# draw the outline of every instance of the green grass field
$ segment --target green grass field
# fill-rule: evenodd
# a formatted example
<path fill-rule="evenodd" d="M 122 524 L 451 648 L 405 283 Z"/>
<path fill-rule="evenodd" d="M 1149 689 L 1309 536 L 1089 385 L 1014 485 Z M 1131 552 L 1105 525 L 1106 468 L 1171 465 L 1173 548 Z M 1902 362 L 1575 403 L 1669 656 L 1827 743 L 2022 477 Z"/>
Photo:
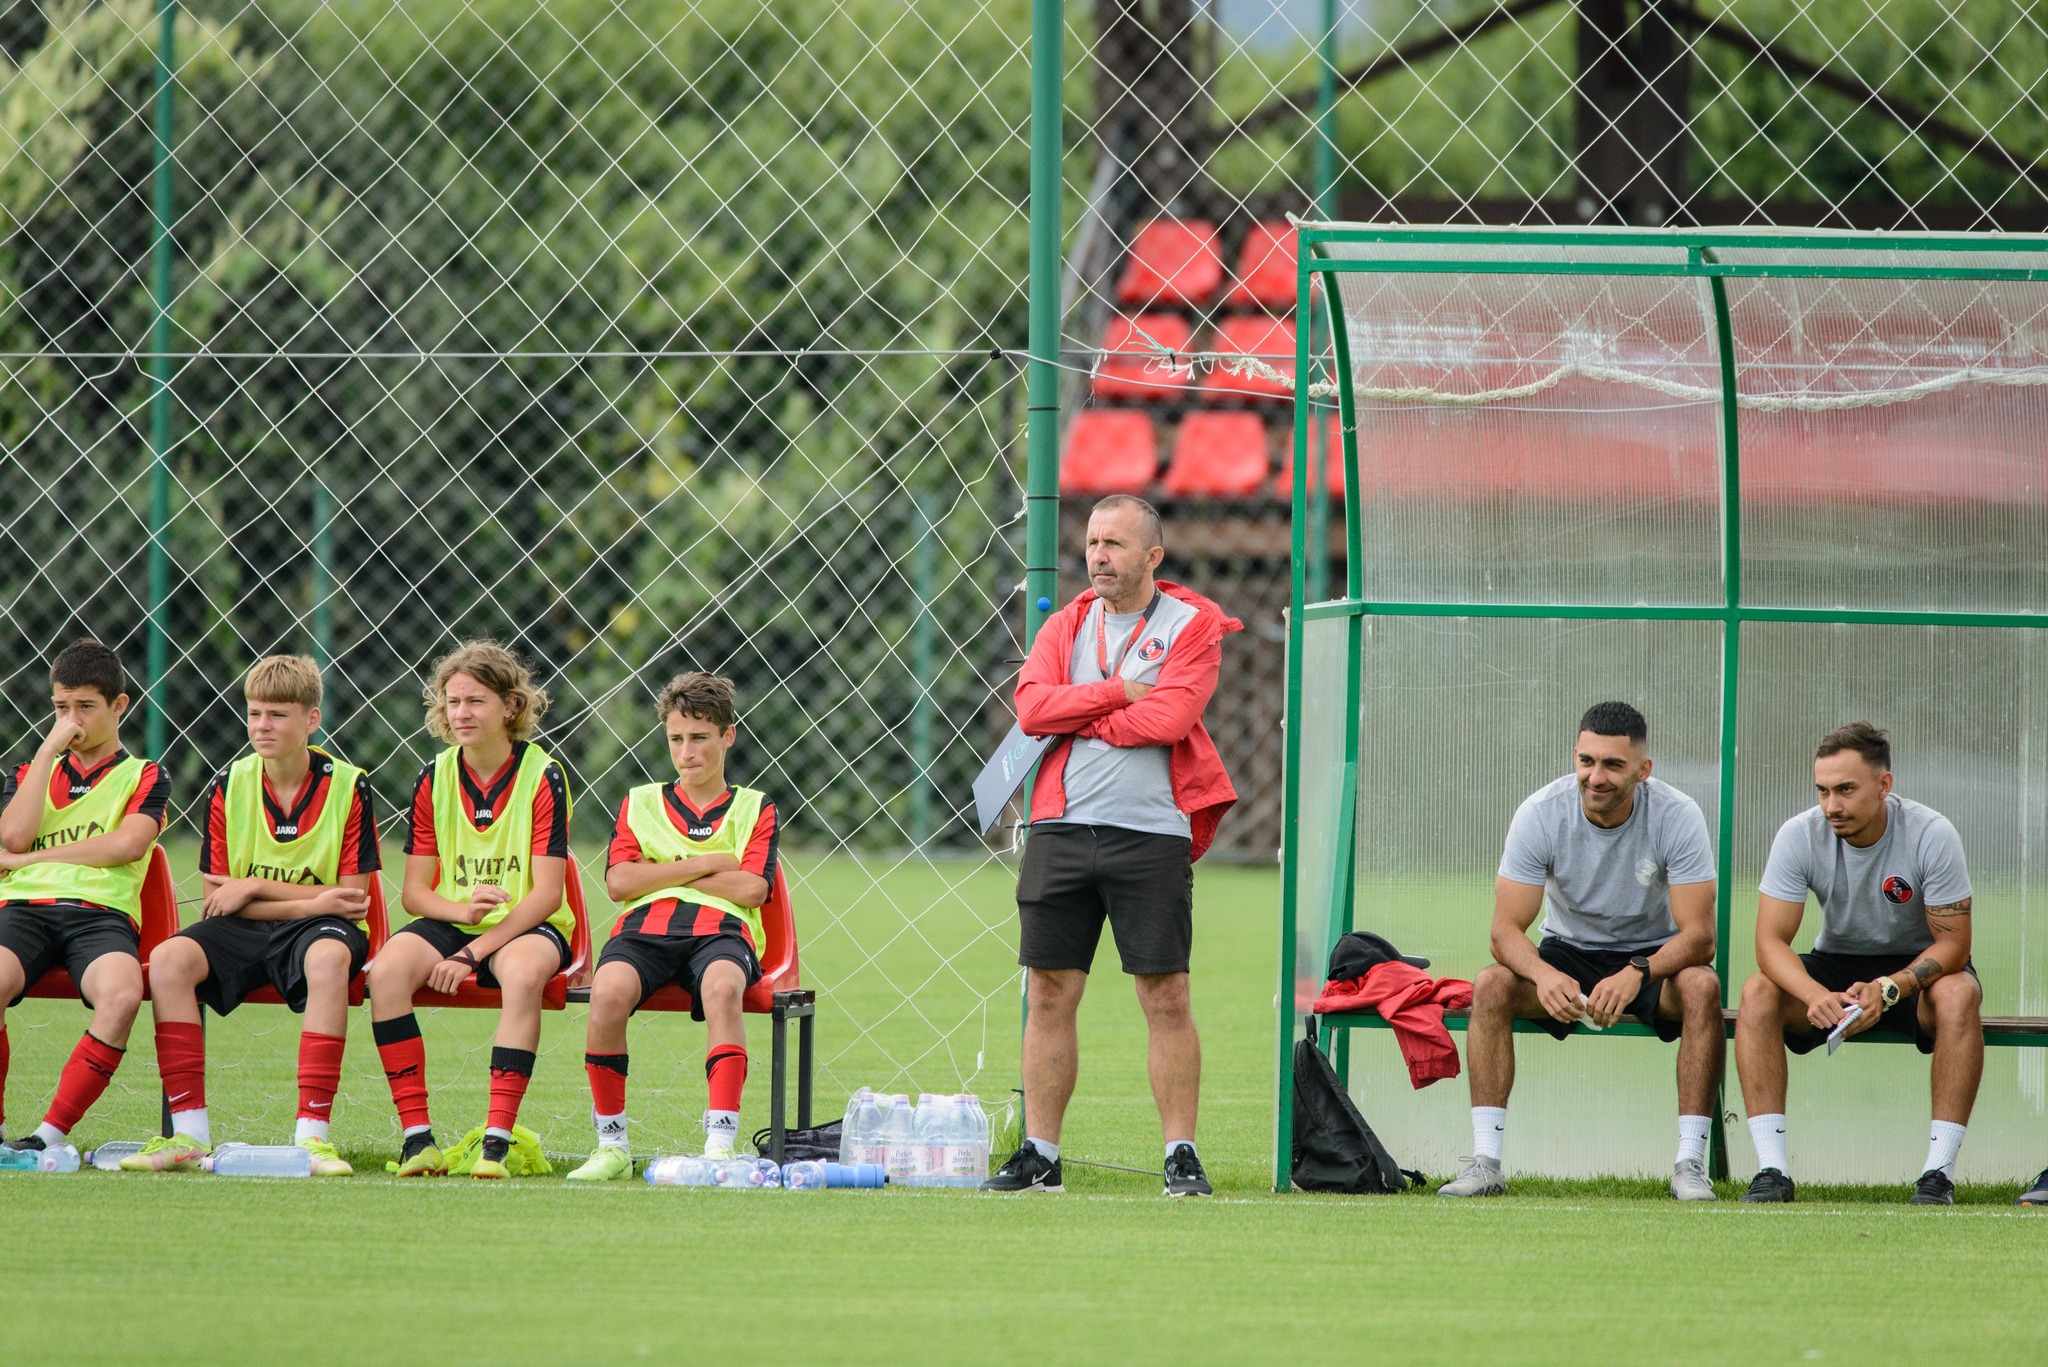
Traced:
<path fill-rule="evenodd" d="M 1212 867 L 1199 876 L 1196 996 L 1206 1048 L 1202 1145 L 1219 1197 L 1169 1205 L 1152 1177 L 1070 1165 L 1067 1196 L 1012 1199 L 920 1191 L 793 1193 L 571 1188 L 558 1181 L 266 1183 L 193 1176 L 0 1176 L 0 1218 L 15 1256 L 0 1283 L 0 1354 L 7 1361 L 496 1362 L 787 1358 L 856 1363 L 936 1360 L 1118 1362 L 1338 1359 L 1705 1362 L 1885 1359 L 2043 1362 L 2035 1292 L 2048 1220 L 2011 1207 L 2012 1188 L 1969 1188 L 1955 1210 L 1907 1209 L 1901 1188 L 1803 1190 L 1793 1208 L 1676 1207 L 1655 1183 L 1518 1182 L 1516 1197 L 1467 1205 L 1423 1195 L 1352 1199 L 1269 1194 L 1275 877 L 1273 871 Z M 1133 1164 L 1157 1163 L 1158 1133 L 1144 1079 L 1142 1025 L 1125 982 L 1106 971 L 1083 1013 L 1083 1075 L 1063 1146 L 1070 1155 Z M 270 1115 L 290 1084 L 290 1025 L 266 1019 L 210 1081 L 217 1112 Z M 75 1005 L 28 1003 L 14 1013 L 13 1115 L 31 1118 L 81 1020 Z M 532 1107 L 550 1116 L 581 1117 L 580 1014 L 551 1019 Z M 452 1120 L 482 1096 L 467 1055 L 446 1037 L 484 1036 L 477 1021 L 442 1019 L 430 1074 Z M 83 1127 L 88 1142 L 145 1126 L 153 1073 L 145 1014 L 120 1098 Z M 686 1022 L 654 1022 L 676 1071 L 672 1116 L 701 1105 L 700 1034 Z M 1015 1011 L 992 1011 L 982 1093 L 1015 1074 Z M 359 1158 L 388 1149 L 389 1107 L 357 1077 Z M 855 1078 L 870 1066 L 826 1003 L 824 1052 Z M 924 976 L 935 1019 L 972 1008 L 966 977 Z M 890 1006 L 880 985 L 849 971 L 841 1011 L 872 1013 Z M 1003 946 L 969 934 L 958 947 L 983 975 L 1002 971 Z M 1007 893 L 993 869 L 950 894 L 984 906 Z M 818 897 L 865 881 L 828 864 L 805 873 Z M 550 1147 L 583 1147 L 577 1122 L 550 1120 Z M 652 1034 L 636 1034 L 636 1059 L 657 1054 Z M 369 1050 L 351 1047 L 351 1070 L 368 1070 Z M 756 1040 L 756 1079 L 765 1077 L 765 1034 Z M 820 969 L 841 952 L 819 935 Z"/>

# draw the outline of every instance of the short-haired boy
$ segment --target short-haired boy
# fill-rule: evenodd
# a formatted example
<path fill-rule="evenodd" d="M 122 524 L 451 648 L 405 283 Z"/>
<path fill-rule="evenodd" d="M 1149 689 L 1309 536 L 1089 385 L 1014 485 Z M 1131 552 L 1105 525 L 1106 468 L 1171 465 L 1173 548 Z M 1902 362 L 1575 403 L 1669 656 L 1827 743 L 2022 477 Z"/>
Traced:
<path fill-rule="evenodd" d="M 674 783 L 635 787 L 620 807 L 609 856 L 606 887 L 614 901 L 627 905 L 602 953 L 591 991 L 586 1062 L 600 1147 L 568 1180 L 598 1182 L 632 1175 L 625 1103 L 628 1019 L 657 989 L 674 982 L 690 993 L 693 1018 L 706 1021 L 709 1106 L 704 1119 L 706 1156 L 730 1156 L 734 1147 L 747 1064 L 742 1006 L 743 992 L 760 979 L 761 906 L 769 897 L 776 873 L 777 820 L 774 807 L 759 790 L 727 787 L 724 760 L 736 738 L 735 695 L 729 679 L 694 671 L 674 678 L 659 696 L 658 711 L 678 777 Z"/>
<path fill-rule="evenodd" d="M 119 724 L 130 702 L 119 656 L 95 640 L 83 639 L 60 651 L 51 668 L 53 723 L 33 757 L 0 784 L 0 815 L 0 1012 L 18 1002 L 50 967 L 65 966 L 92 1014 L 90 1024 L 62 1070 L 53 1102 L 37 1130 L 7 1145 L 14 1150 L 39 1150 L 66 1142 L 72 1128 L 104 1091 L 120 1063 L 144 990 L 138 942 L 142 889 L 168 804 L 169 782 L 154 762 L 127 755 L 120 745 Z M 4 1014 L 0 1014 L 0 1103 L 4 1103 L 8 1051 Z"/>
<path fill-rule="evenodd" d="M 291 1010 L 302 1014 L 295 1142 L 311 1152 L 315 1176 L 348 1176 L 353 1170 L 329 1143 L 329 1124 L 343 1059 L 350 981 L 363 970 L 370 946 L 361 925 L 380 864 L 374 813 L 366 774 L 309 744 L 321 721 L 322 680 L 313 659 L 279 654 L 256 662 L 245 678 L 246 720 L 252 752 L 220 771 L 211 790 L 199 865 L 206 894 L 200 920 L 156 947 L 150 961 L 156 1049 L 174 1132 L 121 1162 L 130 1172 L 193 1169 L 211 1150 L 200 1004 L 226 1016 L 261 986 L 273 987 Z"/>

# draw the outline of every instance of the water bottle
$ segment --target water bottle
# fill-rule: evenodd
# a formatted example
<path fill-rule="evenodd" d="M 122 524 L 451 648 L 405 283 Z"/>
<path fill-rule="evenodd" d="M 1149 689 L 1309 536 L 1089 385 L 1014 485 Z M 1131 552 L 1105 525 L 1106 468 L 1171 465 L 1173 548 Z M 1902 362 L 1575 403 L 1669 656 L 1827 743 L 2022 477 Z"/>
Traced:
<path fill-rule="evenodd" d="M 880 1142 L 881 1106 L 871 1089 L 861 1088 L 849 1104 L 846 1118 L 842 1123 L 841 1162 L 856 1164 L 878 1163 L 882 1161 Z"/>
<path fill-rule="evenodd" d="M 941 1186 L 951 1117 L 947 1112 L 949 1099 L 926 1093 L 920 1095 L 913 1122 L 913 1138 L 914 1160 L 907 1184 L 916 1187 Z"/>
<path fill-rule="evenodd" d="M 724 1188 L 745 1189 L 761 1189 L 780 1186 L 780 1168 L 771 1160 L 738 1156 L 713 1163 L 712 1185 Z"/>
<path fill-rule="evenodd" d="M 102 1171 L 121 1171 L 120 1164 L 121 1159 L 141 1152 L 145 1144 L 139 1141 L 116 1141 L 101 1145 L 85 1154 L 85 1162 Z"/>
<path fill-rule="evenodd" d="M 908 1095 L 891 1095 L 883 1119 L 881 1136 L 884 1149 L 883 1165 L 892 1181 L 907 1182 L 916 1172 L 918 1164 L 914 1114 Z"/>
<path fill-rule="evenodd" d="M 713 1170 L 715 1163 L 700 1156 L 687 1155 L 658 1158 L 648 1164 L 644 1174 L 647 1183 L 654 1186 L 691 1187 L 703 1187 L 713 1185 Z"/>
<path fill-rule="evenodd" d="M 860 1138 L 862 1110 L 864 1106 L 872 1108 L 874 1092 L 865 1086 L 855 1091 L 849 1099 L 841 1121 L 840 1161 L 853 1161 L 853 1150 L 856 1144 L 864 1141 Z"/>
<path fill-rule="evenodd" d="M 827 1166 L 837 1166 L 815 1161 L 799 1161 L 785 1166 L 782 1171 L 782 1180 L 784 1187 L 790 1190 L 822 1190 L 828 1186 Z"/>
<path fill-rule="evenodd" d="M 56 1173 L 73 1173 L 80 1169 L 80 1156 L 76 1148 L 68 1144 L 60 1144 L 41 1150 L 17 1150 L 0 1148 L 0 1171 L 14 1171 Z"/>
<path fill-rule="evenodd" d="M 827 1162 L 822 1165 L 825 1171 L 826 1185 L 831 1188 L 878 1189 L 884 1186 L 886 1179 L 885 1171 L 880 1165 L 868 1164 L 844 1164 Z"/>
<path fill-rule="evenodd" d="M 215 1175 L 261 1177 L 311 1177 L 312 1153 L 298 1145 L 266 1145 L 224 1144 L 202 1162 L 202 1169 Z"/>
<path fill-rule="evenodd" d="M 987 1178 L 990 1136 L 990 1123 L 976 1095 L 963 1093 L 952 1097 L 953 1122 L 945 1155 L 943 1185 L 956 1188 L 978 1188 Z"/>

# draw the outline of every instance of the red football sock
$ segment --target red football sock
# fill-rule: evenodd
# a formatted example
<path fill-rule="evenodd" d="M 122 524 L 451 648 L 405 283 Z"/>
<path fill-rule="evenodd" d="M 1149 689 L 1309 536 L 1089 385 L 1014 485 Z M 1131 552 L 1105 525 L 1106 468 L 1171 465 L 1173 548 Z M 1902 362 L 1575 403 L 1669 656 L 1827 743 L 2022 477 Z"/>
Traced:
<path fill-rule="evenodd" d="M 338 1090 L 345 1045 L 344 1036 L 302 1031 L 298 1067 L 299 1103 L 298 1118 L 327 1122 L 331 1117 L 332 1103 Z"/>
<path fill-rule="evenodd" d="M 204 1030 L 200 1024 L 157 1021 L 154 1030 L 159 1069 L 169 1107 L 175 1113 L 202 1109 L 206 1107 Z"/>
<path fill-rule="evenodd" d="M 428 1126 L 430 1122 L 424 1070 L 425 1062 L 424 1047 L 416 1017 L 409 1013 L 404 1016 L 372 1024 L 373 1037 L 402 1127 L 408 1129 Z"/>
<path fill-rule="evenodd" d="M 602 1055 L 586 1052 L 586 1070 L 593 1101 L 593 1109 L 596 1115 L 618 1115 L 624 1113 L 627 1082 L 628 1055 L 624 1053 Z"/>
<path fill-rule="evenodd" d="M 710 1050 L 705 1064 L 709 1091 L 708 1108 L 712 1110 L 737 1112 L 741 1106 L 741 1100 L 748 1068 L 748 1056 L 744 1047 L 735 1045 L 721 1045 Z"/>
<path fill-rule="evenodd" d="M 89 1032 L 82 1035 L 61 1072 L 57 1091 L 44 1122 L 67 1135 L 109 1085 L 125 1051 L 100 1041 Z"/>
<path fill-rule="evenodd" d="M 4 1125 L 5 1115 L 5 1089 L 10 1056 L 10 1048 L 6 1028 L 0 1024 L 0 1125 Z"/>
<path fill-rule="evenodd" d="M 536 1056 L 533 1051 L 494 1046 L 491 1058 L 487 1127 L 509 1132 L 515 1124 L 520 1106 L 529 1083 Z"/>

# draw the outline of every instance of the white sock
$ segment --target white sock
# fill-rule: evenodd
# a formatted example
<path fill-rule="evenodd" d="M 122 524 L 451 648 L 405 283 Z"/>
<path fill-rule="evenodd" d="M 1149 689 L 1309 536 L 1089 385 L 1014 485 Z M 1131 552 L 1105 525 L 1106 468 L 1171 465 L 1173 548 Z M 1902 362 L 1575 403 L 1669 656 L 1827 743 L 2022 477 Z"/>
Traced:
<path fill-rule="evenodd" d="M 1965 1125 L 1935 1120 L 1931 1124 L 1930 1144 L 1923 1171 L 1941 1170 L 1953 1182 L 1954 1168 L 1967 1130 Z"/>
<path fill-rule="evenodd" d="M 1177 1139 L 1166 1141 L 1164 1148 L 1166 1157 L 1171 1159 L 1176 1149 L 1184 1145 L 1189 1149 L 1191 1153 L 1195 1152 L 1195 1145 L 1193 1139 Z"/>
<path fill-rule="evenodd" d="M 612 1115 L 594 1114 L 599 1146 L 629 1150 L 627 1116 L 623 1113 Z"/>
<path fill-rule="evenodd" d="M 408 1139 L 417 1134 L 431 1134 L 431 1126 L 426 1125 L 404 1127 L 402 1138 Z"/>
<path fill-rule="evenodd" d="M 495 1138 L 504 1140 L 509 1143 L 512 1139 L 510 1130 L 502 1127 L 488 1126 L 485 1131 L 486 1139 Z"/>
<path fill-rule="evenodd" d="M 727 1110 L 706 1110 L 704 1118 L 704 1129 L 707 1137 L 722 1137 L 733 1139 L 737 1137 L 739 1118 L 738 1112 Z"/>
<path fill-rule="evenodd" d="M 1475 1157 L 1488 1158 L 1497 1163 L 1501 1161 L 1507 1112 L 1504 1107 L 1475 1107 L 1471 1108 L 1473 1128 L 1473 1151 Z"/>
<path fill-rule="evenodd" d="M 1058 1144 L 1035 1137 L 1027 1137 L 1026 1142 L 1033 1147 L 1049 1162 L 1058 1161 L 1060 1150 Z"/>
<path fill-rule="evenodd" d="M 174 1134 L 185 1134 L 206 1145 L 211 1145 L 210 1117 L 207 1108 L 203 1107 L 191 1110 L 172 1112 L 172 1127 Z"/>
<path fill-rule="evenodd" d="M 1704 1163 L 1706 1159 L 1711 1122 L 1710 1117 L 1698 1115 L 1680 1115 L 1678 1119 L 1679 1143 L 1676 1162 L 1692 1161 Z"/>
<path fill-rule="evenodd" d="M 296 1119 L 294 1144 L 303 1144 L 310 1140 L 325 1142 L 329 1137 L 329 1122 L 306 1117 L 300 1117 Z"/>
<path fill-rule="evenodd" d="M 1758 1156 L 1759 1169 L 1772 1168 L 1790 1177 L 1786 1146 L 1786 1117 L 1782 1114 L 1751 1115 L 1747 1122 Z"/>
<path fill-rule="evenodd" d="M 47 1147 L 54 1147 L 64 1144 L 68 1141 L 68 1132 L 57 1128 L 46 1121 L 42 1123 L 32 1132 L 34 1137 L 41 1139 Z"/>

